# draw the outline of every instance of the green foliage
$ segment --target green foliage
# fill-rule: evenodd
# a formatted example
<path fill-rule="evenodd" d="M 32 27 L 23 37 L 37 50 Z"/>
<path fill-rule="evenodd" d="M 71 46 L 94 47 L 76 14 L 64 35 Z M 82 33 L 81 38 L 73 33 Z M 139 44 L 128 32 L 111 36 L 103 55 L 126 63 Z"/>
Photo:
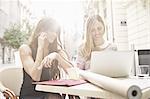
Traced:
<path fill-rule="evenodd" d="M 29 25 L 30 24 L 24 24 L 26 25 L 22 24 L 24 25 L 16 24 L 11 25 L 9 28 L 6 29 L 4 33 L 4 37 L 3 37 L 8 45 L 16 49 L 17 49 L 21 46 L 20 45 L 27 41 L 29 35 L 29 31 L 30 33 L 32 29 L 31 28 Z"/>

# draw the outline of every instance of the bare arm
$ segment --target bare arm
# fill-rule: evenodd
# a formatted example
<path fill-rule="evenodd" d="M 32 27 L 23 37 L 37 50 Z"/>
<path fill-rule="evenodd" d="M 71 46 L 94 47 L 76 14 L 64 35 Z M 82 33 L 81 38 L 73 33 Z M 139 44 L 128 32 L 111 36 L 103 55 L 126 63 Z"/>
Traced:
<path fill-rule="evenodd" d="M 55 52 L 51 53 L 42 60 L 41 65 L 42 66 L 46 68 L 51 68 L 53 60 L 56 60 L 54 59 L 58 60 L 59 64 L 59 66 L 63 68 L 66 73 L 67 73 L 67 69 L 73 67 L 73 66 L 70 61 L 69 61 L 66 53 L 62 50 L 58 52 L 59 53 Z"/>
<path fill-rule="evenodd" d="M 38 48 L 37 51 L 37 53 L 35 61 L 33 60 L 32 56 L 32 52 L 29 46 L 27 45 L 22 45 L 19 50 L 20 51 L 20 55 L 23 66 L 25 70 L 31 77 L 34 81 L 39 81 L 41 76 L 42 68 L 40 69 L 37 68 L 39 67 L 41 62 L 43 58 L 43 49 L 42 48 Z"/>
<path fill-rule="evenodd" d="M 45 57 L 41 64 L 42 65 L 47 68 L 50 68 L 52 65 L 53 60 L 56 60 L 54 59 L 58 60 L 59 64 L 60 67 L 63 68 L 64 71 L 68 74 L 70 79 L 78 79 L 79 78 L 79 74 L 75 71 L 78 71 L 74 68 L 71 67 L 74 67 L 72 63 L 68 60 L 67 53 L 66 55 L 65 51 L 61 50 L 57 53 L 58 52 L 54 52 Z"/>
<path fill-rule="evenodd" d="M 67 74 L 67 69 L 73 67 L 74 67 L 69 60 L 68 56 L 66 52 L 62 50 L 61 49 L 58 53 L 58 60 L 60 64 L 60 65 L 65 71 Z"/>
<path fill-rule="evenodd" d="M 69 79 L 73 79 L 78 80 L 76 79 L 81 79 L 81 77 L 80 76 L 77 68 L 74 68 L 73 64 L 67 59 L 69 58 L 64 57 L 68 55 L 67 54 L 65 51 L 61 50 L 59 53 L 59 58 L 58 59 L 60 63 L 60 65 L 65 71 L 68 75 Z M 72 67 L 73 67 L 73 68 L 72 69 Z"/>

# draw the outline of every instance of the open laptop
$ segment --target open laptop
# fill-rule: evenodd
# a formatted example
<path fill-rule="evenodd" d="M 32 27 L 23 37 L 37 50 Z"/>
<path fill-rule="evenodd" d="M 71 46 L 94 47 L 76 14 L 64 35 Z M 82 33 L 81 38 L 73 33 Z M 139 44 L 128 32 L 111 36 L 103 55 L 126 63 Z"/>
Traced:
<path fill-rule="evenodd" d="M 130 72 L 131 72 L 131 68 L 133 68 L 134 64 L 134 51 L 94 51 L 93 53 L 92 51 L 91 60 L 90 67 L 90 71 L 100 74 L 111 77 L 120 77 L 129 76 Z"/>

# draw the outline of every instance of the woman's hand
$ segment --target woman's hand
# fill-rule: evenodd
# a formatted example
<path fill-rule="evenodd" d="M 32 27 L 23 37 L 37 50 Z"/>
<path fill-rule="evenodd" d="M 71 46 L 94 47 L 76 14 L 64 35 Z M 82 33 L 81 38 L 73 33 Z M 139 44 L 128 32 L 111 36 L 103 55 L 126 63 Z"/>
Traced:
<path fill-rule="evenodd" d="M 55 52 L 54 52 L 52 53 L 51 53 L 47 56 L 45 57 L 41 63 L 41 66 L 47 68 L 51 68 L 51 66 L 52 66 L 54 61 L 57 60 L 58 61 L 59 54 Z"/>
<path fill-rule="evenodd" d="M 39 35 L 38 40 L 38 47 L 43 48 L 44 48 L 44 46 L 46 43 L 47 36 L 45 35 L 48 35 L 44 32 L 43 32 Z"/>

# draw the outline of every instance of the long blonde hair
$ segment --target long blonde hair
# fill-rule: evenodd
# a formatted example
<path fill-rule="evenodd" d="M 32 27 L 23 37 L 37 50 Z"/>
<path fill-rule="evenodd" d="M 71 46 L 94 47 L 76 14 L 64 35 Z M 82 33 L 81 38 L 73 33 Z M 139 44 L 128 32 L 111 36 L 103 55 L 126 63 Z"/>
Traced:
<path fill-rule="evenodd" d="M 102 23 L 104 26 L 105 27 L 104 23 L 101 17 L 102 16 L 96 15 L 92 16 L 91 16 L 87 19 L 85 27 L 85 33 L 83 38 L 83 42 L 80 46 L 78 50 L 78 54 L 84 58 L 85 60 L 89 60 L 91 55 L 91 53 L 95 46 L 94 47 L 94 42 L 92 36 L 92 34 L 90 32 L 91 28 L 95 21 L 96 20 Z M 104 31 L 105 33 L 105 29 L 104 27 Z"/>
<path fill-rule="evenodd" d="M 55 32 L 57 33 L 57 37 L 56 38 L 52 44 L 49 44 L 49 51 L 48 55 L 49 54 L 53 52 L 57 52 L 58 50 L 58 44 L 60 48 L 62 48 L 60 40 L 60 27 L 56 21 L 54 19 L 50 18 L 44 18 L 40 20 L 37 25 L 34 32 L 32 33 L 29 39 L 29 45 L 32 51 L 32 56 L 35 61 L 37 52 L 38 44 L 38 39 L 39 35 L 43 32 Z M 60 74 L 59 70 L 57 66 L 53 66 L 56 67 L 52 69 L 50 73 L 52 73 L 49 75 L 53 75 L 53 78 L 51 79 L 56 79 L 56 74 L 59 78 Z M 55 62 L 56 64 L 54 65 L 59 65 L 57 64 L 59 63 Z"/>

